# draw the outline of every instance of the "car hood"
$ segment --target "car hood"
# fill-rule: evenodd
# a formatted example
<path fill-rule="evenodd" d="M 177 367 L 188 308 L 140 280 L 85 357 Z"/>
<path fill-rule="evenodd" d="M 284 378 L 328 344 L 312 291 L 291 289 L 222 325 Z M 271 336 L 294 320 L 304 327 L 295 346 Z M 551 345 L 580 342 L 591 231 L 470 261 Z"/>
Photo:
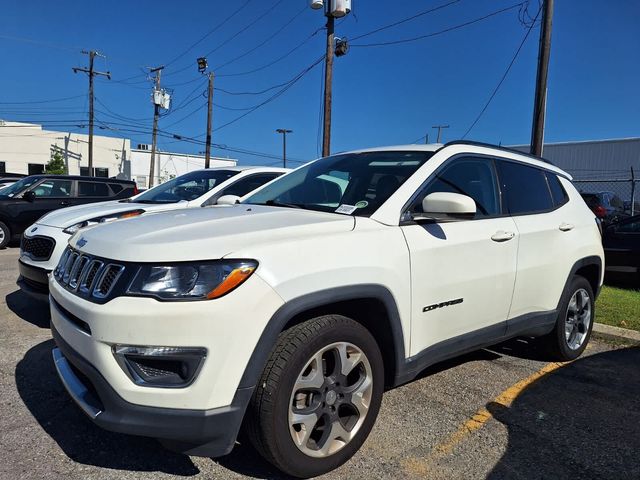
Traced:
<path fill-rule="evenodd" d="M 70 245 L 89 254 L 115 260 L 138 262 L 169 262 L 216 259 L 232 255 L 234 251 L 286 239 L 307 237 L 353 230 L 355 223 L 355 218 L 344 215 L 289 208 L 252 205 L 235 205 L 182 210 L 142 216 L 96 226 L 79 232 L 70 239 Z"/>
<path fill-rule="evenodd" d="M 118 200 L 93 203 L 69 207 L 55 210 L 47 214 L 38 220 L 37 224 L 61 228 L 66 228 L 77 223 L 92 219 L 97 217 L 140 209 L 146 212 L 163 211 L 175 209 L 178 204 L 173 203 L 169 204 L 151 204 L 131 202 L 124 202 Z M 184 202 L 185 207 L 188 202 Z"/>

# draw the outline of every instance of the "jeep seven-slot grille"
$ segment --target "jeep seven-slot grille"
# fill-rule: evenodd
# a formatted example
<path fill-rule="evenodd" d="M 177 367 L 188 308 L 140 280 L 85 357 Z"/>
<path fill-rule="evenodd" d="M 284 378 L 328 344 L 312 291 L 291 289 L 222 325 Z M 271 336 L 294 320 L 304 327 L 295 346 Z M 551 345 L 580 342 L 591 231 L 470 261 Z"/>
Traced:
<path fill-rule="evenodd" d="M 23 235 L 21 243 L 21 249 L 25 255 L 29 256 L 33 260 L 45 261 L 50 258 L 55 246 L 55 240 L 49 237 L 39 236 L 29 238 Z"/>
<path fill-rule="evenodd" d="M 68 290 L 78 293 L 85 296 L 91 296 L 100 299 L 106 298 L 111 292 L 125 269 L 123 265 L 112 263 L 108 263 L 86 254 L 75 251 L 68 246 L 62 256 L 57 267 L 54 271 L 54 276 L 57 281 Z"/>

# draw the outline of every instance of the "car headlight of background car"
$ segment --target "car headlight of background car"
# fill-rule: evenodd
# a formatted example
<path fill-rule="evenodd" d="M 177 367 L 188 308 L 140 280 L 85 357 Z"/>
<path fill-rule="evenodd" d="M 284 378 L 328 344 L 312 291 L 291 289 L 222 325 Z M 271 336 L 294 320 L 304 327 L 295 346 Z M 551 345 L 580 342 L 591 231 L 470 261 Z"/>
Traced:
<path fill-rule="evenodd" d="M 124 212 L 120 212 L 115 214 L 98 217 L 80 222 L 79 222 L 64 229 L 63 232 L 72 235 L 81 229 L 90 226 L 117 220 L 138 216 L 146 211 L 138 208 L 137 210 L 133 210 Z"/>
<path fill-rule="evenodd" d="M 258 266 L 258 262 L 254 260 L 228 260 L 224 261 L 172 264 L 174 265 L 145 265 L 141 266 L 127 290 L 127 295 L 154 297 L 169 300 L 186 300 L 211 299 L 218 298 L 232 291 L 249 278 Z"/>

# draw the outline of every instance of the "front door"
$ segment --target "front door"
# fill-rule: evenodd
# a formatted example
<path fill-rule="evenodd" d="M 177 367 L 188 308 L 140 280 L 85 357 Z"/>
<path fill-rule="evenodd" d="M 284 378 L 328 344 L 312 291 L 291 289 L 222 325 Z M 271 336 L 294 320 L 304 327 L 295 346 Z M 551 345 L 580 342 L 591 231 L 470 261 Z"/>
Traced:
<path fill-rule="evenodd" d="M 33 202 L 23 201 L 16 210 L 17 214 L 15 222 L 21 232 L 45 214 L 51 211 L 71 205 L 73 200 L 72 194 L 73 180 L 63 179 L 46 179 L 31 189 L 35 194 L 35 198 Z"/>
<path fill-rule="evenodd" d="M 472 157 L 457 157 L 444 164 L 427 183 L 409 210 L 417 213 L 421 211 L 421 200 L 432 192 L 450 192 L 463 194 L 475 199 L 477 211 L 475 218 L 461 221 L 412 224 L 401 226 L 411 255 L 411 281 L 412 303 L 411 356 L 446 340 L 444 351 L 451 353 L 494 340 L 504 335 L 515 281 L 518 238 L 514 222 L 510 217 L 501 215 L 501 204 L 494 164 L 492 159 Z"/>

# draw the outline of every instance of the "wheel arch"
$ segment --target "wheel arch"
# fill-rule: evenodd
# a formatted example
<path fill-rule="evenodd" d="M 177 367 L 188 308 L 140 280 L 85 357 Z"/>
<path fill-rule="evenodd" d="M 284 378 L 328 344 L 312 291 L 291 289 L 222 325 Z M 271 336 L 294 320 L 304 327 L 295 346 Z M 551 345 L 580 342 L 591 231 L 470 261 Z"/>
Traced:
<path fill-rule="evenodd" d="M 405 360 L 404 345 L 404 336 L 397 306 L 394 297 L 385 286 L 374 284 L 363 284 L 326 289 L 298 297 L 282 305 L 269 320 L 251 356 L 238 388 L 251 388 L 256 385 L 281 332 L 297 324 L 314 317 L 327 314 L 337 314 L 349 317 L 361 324 L 371 332 L 380 347 L 385 367 L 385 383 L 390 387 L 397 372 L 402 366 Z"/>
<path fill-rule="evenodd" d="M 594 295 L 597 299 L 601 288 L 601 281 L 603 270 L 603 260 L 598 256 L 590 256 L 581 259 L 575 262 L 567 278 L 563 292 L 565 291 L 573 277 L 577 275 L 584 277 L 591 285 Z"/>

